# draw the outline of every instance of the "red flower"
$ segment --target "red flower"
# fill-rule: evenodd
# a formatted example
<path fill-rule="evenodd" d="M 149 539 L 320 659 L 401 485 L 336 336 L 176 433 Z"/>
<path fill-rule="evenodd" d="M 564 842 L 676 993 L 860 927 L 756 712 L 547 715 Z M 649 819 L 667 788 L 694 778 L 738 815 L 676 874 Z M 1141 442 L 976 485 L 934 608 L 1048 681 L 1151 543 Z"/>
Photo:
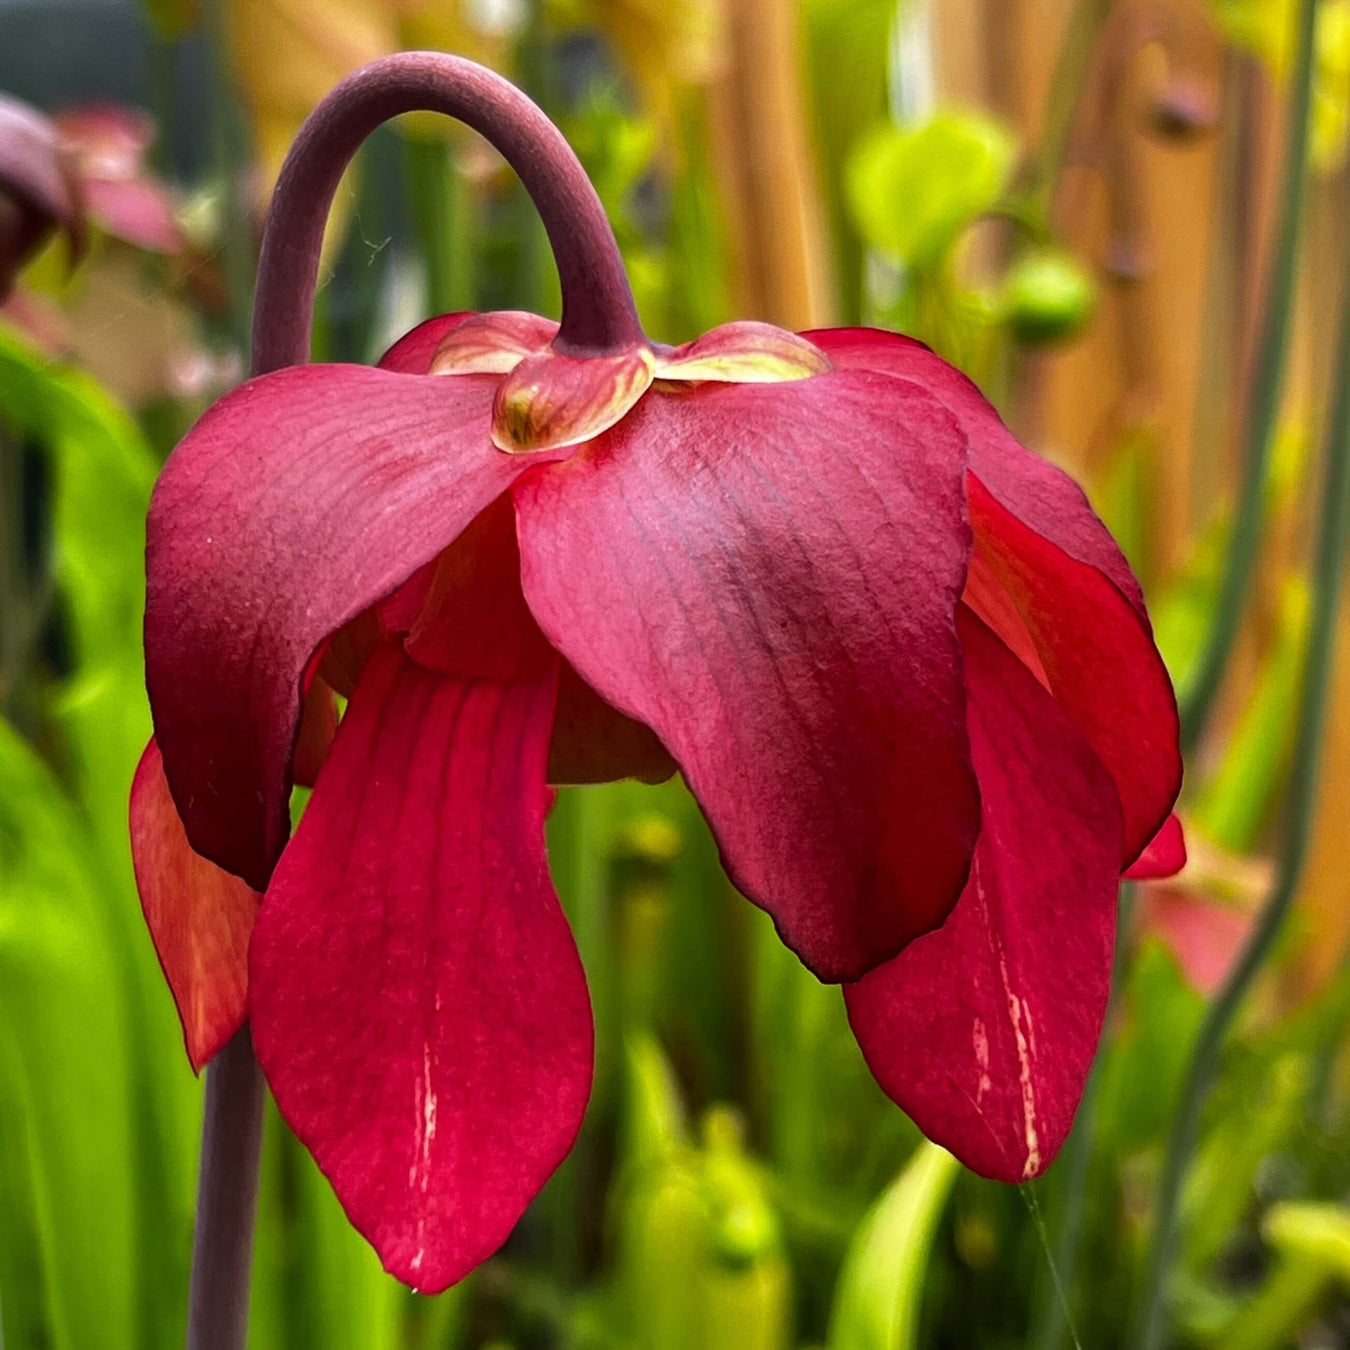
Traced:
<path fill-rule="evenodd" d="M 582 968 L 548 876 L 543 833 L 551 783 L 682 772 L 718 839 L 728 873 L 817 976 L 842 983 L 856 1035 L 880 1083 L 927 1131 L 983 1174 L 1018 1181 L 1045 1168 L 1067 1133 L 1100 1030 L 1108 989 L 1118 878 L 1166 820 L 1180 781 L 1175 705 L 1133 575 L 1072 481 L 1018 445 L 971 383 L 917 342 L 867 329 L 792 335 L 758 324 L 728 325 L 680 349 L 655 348 L 638 335 L 596 351 L 530 315 L 450 316 L 414 329 L 375 368 L 296 366 L 249 382 L 214 405 L 177 448 L 156 487 L 148 528 L 147 679 L 167 783 L 152 745 L 133 788 L 132 826 L 142 897 L 198 1065 L 249 1016 L 259 1059 L 279 1105 L 389 1269 L 424 1290 L 442 1289 L 496 1249 L 576 1136 L 591 1083 L 591 1022 Z M 290 786 L 322 758 L 308 812 L 288 845 Z M 328 754 L 333 687 L 350 698 Z"/>

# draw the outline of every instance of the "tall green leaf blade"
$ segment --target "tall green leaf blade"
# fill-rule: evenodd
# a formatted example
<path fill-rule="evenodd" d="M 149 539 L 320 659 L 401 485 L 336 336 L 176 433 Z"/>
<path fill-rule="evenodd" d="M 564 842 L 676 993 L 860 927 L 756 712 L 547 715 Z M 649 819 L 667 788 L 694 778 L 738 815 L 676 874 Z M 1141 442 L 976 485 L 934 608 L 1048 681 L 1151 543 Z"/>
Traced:
<path fill-rule="evenodd" d="M 960 1165 L 953 1156 L 927 1140 L 917 1148 L 909 1163 L 864 1219 L 852 1243 L 839 1278 L 830 1327 L 829 1350 L 911 1350 L 916 1344 L 923 1280 L 937 1226 Z"/>

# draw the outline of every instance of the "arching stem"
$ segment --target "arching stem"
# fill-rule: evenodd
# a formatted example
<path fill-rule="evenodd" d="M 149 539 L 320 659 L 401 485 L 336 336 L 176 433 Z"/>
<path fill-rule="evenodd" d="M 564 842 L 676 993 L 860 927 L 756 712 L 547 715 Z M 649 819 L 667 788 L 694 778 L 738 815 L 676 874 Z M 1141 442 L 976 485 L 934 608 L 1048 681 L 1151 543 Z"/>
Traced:
<path fill-rule="evenodd" d="M 438 111 L 466 123 L 485 137 L 517 172 L 537 207 L 553 249 L 561 284 L 563 312 L 555 347 L 572 355 L 614 352 L 645 341 L 617 244 L 597 194 L 563 136 L 535 104 L 502 77 L 470 61 L 435 52 L 408 52 L 370 63 L 337 85 L 310 116 L 292 146 L 274 193 L 263 242 L 253 325 L 253 370 L 262 373 L 308 360 L 312 310 L 322 240 L 331 202 L 344 169 L 367 136 L 386 120 L 411 111 Z"/>
<path fill-rule="evenodd" d="M 537 206 L 553 249 L 561 281 L 563 313 L 555 347 L 568 354 L 603 354 L 646 343 L 614 236 L 595 190 L 561 133 L 525 95 L 495 73 L 464 59 L 434 52 L 411 52 L 373 62 L 341 82 L 312 112 L 290 150 L 273 196 L 263 240 L 254 299 L 251 368 L 254 376 L 308 361 L 321 246 L 331 204 L 343 171 L 367 136 L 388 119 L 413 111 L 433 111 L 456 117 L 485 136 L 517 172 Z M 262 1130 L 263 1082 L 246 1025 L 208 1068 L 186 1350 L 245 1350 Z"/>

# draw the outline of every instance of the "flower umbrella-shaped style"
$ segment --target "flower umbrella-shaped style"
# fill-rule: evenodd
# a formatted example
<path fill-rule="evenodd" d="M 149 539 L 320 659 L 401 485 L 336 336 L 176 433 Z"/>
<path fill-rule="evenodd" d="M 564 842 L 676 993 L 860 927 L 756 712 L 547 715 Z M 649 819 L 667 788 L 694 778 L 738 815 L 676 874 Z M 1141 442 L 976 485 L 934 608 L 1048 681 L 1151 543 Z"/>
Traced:
<path fill-rule="evenodd" d="M 264 253 L 254 364 L 266 370 L 301 351 L 324 210 L 345 157 L 373 122 L 427 99 L 428 71 L 456 91 L 431 101 L 493 134 L 535 195 L 554 244 L 565 299 L 562 327 L 528 314 L 453 315 L 425 322 L 390 350 L 378 368 L 301 364 L 257 377 L 218 402 L 177 447 L 157 484 L 148 523 L 147 680 L 157 732 L 132 789 L 132 830 L 141 894 L 196 1064 L 206 1061 L 245 1021 L 279 1107 L 389 1269 L 422 1290 L 441 1290 L 495 1250 L 576 1137 L 591 1083 L 592 1029 L 582 968 L 548 875 L 543 834 L 551 784 L 682 773 L 714 831 L 729 875 L 820 979 L 843 983 L 851 1022 L 877 1081 L 926 1131 L 983 1174 L 1017 1182 L 1045 1168 L 1066 1136 L 1098 1038 L 1108 993 L 1118 879 L 1166 822 L 1180 782 L 1176 708 L 1133 575 L 1076 485 L 1018 444 L 971 383 L 918 342 L 867 328 L 794 333 L 734 323 L 672 350 L 643 337 L 600 204 L 557 134 L 521 95 L 474 66 L 424 54 L 397 58 L 351 78 L 315 115 L 279 185 Z M 291 787 L 314 780 L 307 811 L 288 843 Z M 334 689 L 349 701 L 334 734 Z"/>

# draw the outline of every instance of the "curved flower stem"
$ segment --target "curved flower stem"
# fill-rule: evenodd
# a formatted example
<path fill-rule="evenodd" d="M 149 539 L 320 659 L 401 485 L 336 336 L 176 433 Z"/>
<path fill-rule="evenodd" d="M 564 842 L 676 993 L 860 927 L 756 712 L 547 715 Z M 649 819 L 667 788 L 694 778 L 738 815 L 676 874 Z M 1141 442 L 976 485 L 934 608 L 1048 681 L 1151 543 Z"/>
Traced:
<path fill-rule="evenodd" d="M 1179 1202 L 1186 1164 L 1194 1145 L 1201 1106 L 1215 1072 L 1227 1030 L 1253 980 L 1272 949 L 1296 893 L 1304 868 L 1313 823 L 1339 611 L 1343 565 L 1350 543 L 1350 285 L 1345 286 L 1333 409 L 1327 429 L 1325 478 L 1313 579 L 1312 611 L 1287 814 L 1287 827 L 1280 851 L 1275 882 L 1239 960 L 1209 1008 L 1199 1034 L 1167 1145 L 1140 1321 L 1133 1344 L 1139 1350 L 1153 1350 L 1162 1343 L 1166 1319 L 1166 1285 L 1177 1242 Z"/>
<path fill-rule="evenodd" d="M 186 1345 L 188 1350 L 243 1350 L 247 1339 L 250 1279 L 263 1119 L 264 1086 L 246 1025 L 212 1062 L 208 1070 Z"/>
<path fill-rule="evenodd" d="M 263 240 L 254 299 L 251 367 L 254 376 L 308 361 L 321 245 L 332 200 L 344 169 L 367 136 L 388 119 L 411 111 L 434 111 L 457 117 L 485 136 L 516 170 L 536 204 L 553 248 L 562 286 L 563 317 L 555 345 L 567 352 L 599 353 L 646 343 L 614 236 L 596 192 L 561 133 L 523 93 L 489 70 L 460 58 L 433 52 L 411 52 L 373 62 L 339 83 L 311 114 L 290 150 L 273 196 Z M 209 1066 L 186 1350 L 244 1350 L 262 1131 L 263 1082 L 246 1025 Z"/>
<path fill-rule="evenodd" d="M 1233 528 L 1225 555 L 1220 593 L 1201 655 L 1181 699 L 1182 751 L 1190 751 L 1197 744 L 1218 693 L 1236 637 L 1261 543 L 1269 463 L 1287 362 L 1296 266 L 1303 211 L 1318 0 L 1302 0 L 1285 146 L 1281 213 L 1267 286 L 1264 315 L 1244 423 L 1246 456 Z"/>
<path fill-rule="evenodd" d="M 307 360 L 321 244 L 332 198 L 345 167 L 370 132 L 390 118 L 412 111 L 435 111 L 457 118 L 482 134 L 517 172 L 537 207 L 553 249 L 561 284 L 563 311 L 556 347 L 574 354 L 614 351 L 645 342 L 618 247 L 598 196 L 564 137 L 539 108 L 505 79 L 472 62 L 436 52 L 408 52 L 371 62 L 337 85 L 311 114 L 291 148 L 274 193 L 263 241 L 253 327 L 253 369 L 258 374 Z"/>

